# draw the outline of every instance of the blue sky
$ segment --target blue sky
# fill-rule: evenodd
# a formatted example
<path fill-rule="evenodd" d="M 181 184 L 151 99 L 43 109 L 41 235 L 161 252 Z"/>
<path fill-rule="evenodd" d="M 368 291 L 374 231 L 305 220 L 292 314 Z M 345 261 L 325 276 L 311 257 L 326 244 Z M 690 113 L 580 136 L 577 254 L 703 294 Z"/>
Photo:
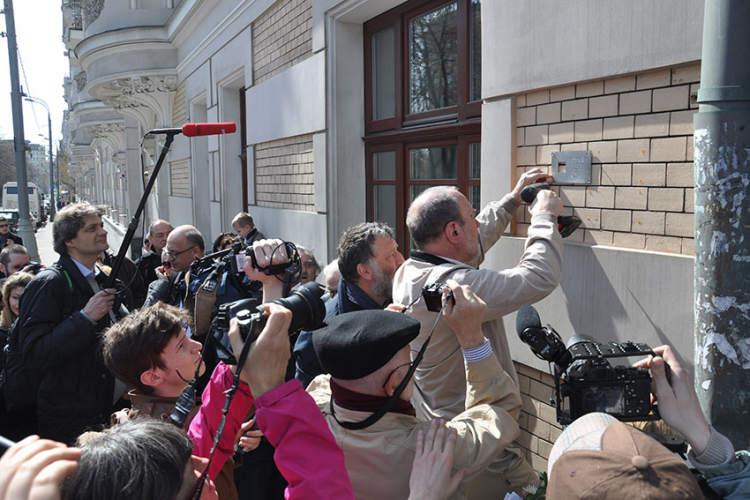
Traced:
<path fill-rule="evenodd" d="M 21 85 L 26 93 L 46 101 L 51 110 L 53 139 L 55 143 L 62 138 L 61 127 L 63 112 L 68 107 L 63 98 L 63 81 L 69 70 L 68 60 L 64 55 L 65 47 L 62 41 L 62 13 L 60 0 L 14 0 L 13 5 L 18 45 L 24 70 L 19 66 Z M 13 127 L 10 92 L 10 77 L 7 38 L 0 38 L 0 138 L 13 139 Z M 47 144 L 48 127 L 46 111 L 43 106 L 23 101 L 25 139 L 35 143 Z M 0 15 L 0 31 L 6 32 L 5 15 Z M 38 136 L 41 132 L 44 138 Z"/>

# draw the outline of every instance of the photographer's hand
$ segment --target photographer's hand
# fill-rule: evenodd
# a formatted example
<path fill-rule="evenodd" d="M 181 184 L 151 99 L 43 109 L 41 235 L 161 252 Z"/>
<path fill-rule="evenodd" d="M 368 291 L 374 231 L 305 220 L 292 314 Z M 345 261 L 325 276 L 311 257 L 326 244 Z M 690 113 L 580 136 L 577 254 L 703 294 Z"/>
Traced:
<path fill-rule="evenodd" d="M 535 168 L 522 175 L 511 193 L 511 195 L 516 202 L 520 204 L 524 202 L 523 201 L 520 195 L 521 191 L 527 186 L 535 183 L 551 181 L 552 180 L 552 176 L 546 173 L 540 168 Z"/>
<path fill-rule="evenodd" d="M 464 350 L 480 346 L 484 343 L 484 336 L 481 327 L 487 306 L 485 302 L 471 290 L 470 285 L 461 285 L 456 281 L 449 279 L 447 285 L 453 293 L 455 304 L 449 299 L 443 310 L 442 315 L 455 333 L 459 343 Z M 446 301 L 447 290 L 443 288 L 443 301 Z"/>
<path fill-rule="evenodd" d="M 453 460 L 457 437 L 457 431 L 453 428 L 447 431 L 448 436 L 445 440 L 446 429 L 444 421 L 432 420 L 426 436 L 421 429 L 418 433 L 417 442 L 410 481 L 410 494 L 407 500 L 440 500 L 447 499 L 458 487 L 465 475 L 466 469 L 461 470 L 452 476 Z"/>
<path fill-rule="evenodd" d="M 291 354 L 288 331 L 292 318 L 292 312 L 280 305 L 273 303 L 268 303 L 263 305 L 264 310 L 269 316 L 265 326 L 252 347 L 241 373 L 241 378 L 249 384 L 253 397 L 257 398 L 285 382 L 287 364 Z M 229 337 L 236 357 L 240 355 L 244 343 L 240 334 L 237 321 L 233 319 L 230 323 Z"/>
<path fill-rule="evenodd" d="M 661 346 L 653 349 L 661 357 L 651 358 L 639 361 L 635 366 L 650 368 L 654 385 L 653 389 L 658 401 L 658 406 L 661 417 L 665 422 L 684 436 L 696 455 L 701 455 L 707 447 L 711 433 L 709 425 L 701 409 L 691 376 L 688 371 L 681 367 L 670 346 Z M 666 377 L 665 361 L 670 364 L 671 374 L 671 386 Z"/>
<path fill-rule="evenodd" d="M 265 239 L 253 242 L 253 250 L 258 266 L 264 268 L 270 265 L 282 264 L 290 261 L 286 251 L 286 247 L 281 239 Z M 252 259 L 248 258 L 243 269 L 249 279 L 259 281 L 263 283 L 263 299 L 264 303 L 283 298 L 283 283 L 275 276 L 270 276 L 252 267 Z"/>
<path fill-rule="evenodd" d="M 64 444 L 48 440 L 40 440 L 38 436 L 31 436 L 18 443 L 6 451 L 0 460 L 0 500 L 41 500 L 60 499 L 59 487 L 63 480 L 75 472 L 81 455 L 80 449 L 74 448 L 67 448 Z"/>

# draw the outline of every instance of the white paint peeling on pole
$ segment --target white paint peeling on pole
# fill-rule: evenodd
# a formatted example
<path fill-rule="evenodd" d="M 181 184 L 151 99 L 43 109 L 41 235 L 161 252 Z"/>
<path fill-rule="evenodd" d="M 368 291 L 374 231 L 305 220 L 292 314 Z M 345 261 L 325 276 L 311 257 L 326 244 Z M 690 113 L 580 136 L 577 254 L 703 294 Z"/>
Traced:
<path fill-rule="evenodd" d="M 695 382 L 699 398 L 709 421 L 721 432 L 727 435 L 740 450 L 750 447 L 750 426 L 743 425 L 750 416 L 750 212 L 747 207 L 750 182 L 750 53 L 735 48 L 750 46 L 750 32 L 743 21 L 750 17 L 750 3 L 743 0 L 706 0 L 705 5 L 701 81 L 698 97 L 699 111 L 694 115 L 695 221 Z"/>

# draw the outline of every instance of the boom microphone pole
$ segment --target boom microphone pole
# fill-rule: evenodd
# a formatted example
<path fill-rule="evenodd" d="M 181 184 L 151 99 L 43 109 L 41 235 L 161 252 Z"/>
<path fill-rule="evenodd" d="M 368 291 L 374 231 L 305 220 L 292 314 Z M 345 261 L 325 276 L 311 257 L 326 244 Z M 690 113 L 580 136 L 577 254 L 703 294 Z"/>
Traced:
<path fill-rule="evenodd" d="M 188 123 L 179 128 L 152 129 L 146 135 L 166 134 L 166 138 L 158 160 L 155 165 L 141 199 L 128 227 L 114 263 L 106 285 L 107 288 L 112 288 L 118 275 L 128 249 L 138 227 L 140 218 L 164 160 L 174 139 L 175 135 L 183 134 L 187 137 L 191 137 L 224 134 L 236 132 L 236 124 L 232 122 L 223 123 Z"/>

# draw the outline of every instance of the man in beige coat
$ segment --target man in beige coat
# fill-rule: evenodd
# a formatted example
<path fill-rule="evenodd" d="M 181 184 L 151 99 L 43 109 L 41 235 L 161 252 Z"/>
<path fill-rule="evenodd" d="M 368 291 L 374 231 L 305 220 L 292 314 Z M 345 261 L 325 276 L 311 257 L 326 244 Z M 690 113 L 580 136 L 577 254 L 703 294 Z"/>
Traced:
<path fill-rule="evenodd" d="M 335 438 L 345 453 L 346 465 L 357 500 L 406 499 L 409 495 L 409 481 L 419 430 L 426 432 L 431 424 L 418 421 L 410 401 L 414 388 L 409 344 L 419 333 L 419 323 L 409 316 L 390 311 L 366 310 L 333 317 L 327 327 L 313 333 L 313 343 L 322 364 L 332 374 L 318 376 L 308 388 L 321 409 Z M 471 479 L 486 468 L 498 454 L 520 434 L 516 420 L 522 404 L 516 386 L 500 365 L 481 329 L 482 319 L 487 306 L 469 288 L 449 280 L 456 302 L 446 304 L 443 317 L 452 330 L 463 354 L 467 397 L 463 411 L 444 424 L 458 433 L 454 459 L 454 472 L 465 469 L 466 479 Z M 463 483 L 451 498 L 466 498 Z"/>
<path fill-rule="evenodd" d="M 544 298 L 556 288 L 562 276 L 563 247 L 556 220 L 562 209 L 562 203 L 553 191 L 540 191 L 530 208 L 531 222 L 523 255 L 517 267 L 502 270 L 477 269 L 485 254 L 498 240 L 521 203 L 520 192 L 527 185 L 544 180 L 548 176 L 539 169 L 533 169 L 522 176 L 513 191 L 499 201 L 489 203 L 478 216 L 466 198 L 458 191 L 449 187 L 435 187 L 423 192 L 410 206 L 407 216 L 407 224 L 416 249 L 394 276 L 393 301 L 398 304 L 408 304 L 420 297 L 423 285 L 452 279 L 471 288 L 488 305 L 482 328 L 503 368 L 517 386 L 517 378 L 503 325 L 503 316 Z M 415 375 L 416 389 L 412 400 L 421 421 L 439 418 L 449 419 L 463 411 L 463 403 L 467 393 L 463 379 L 463 364 L 456 338 L 444 322 L 439 322 L 423 361 Z M 497 489 L 507 482 L 514 489 L 528 482 L 534 471 L 517 448 L 508 448 L 492 465 L 488 473 L 477 479 L 470 487 L 471 498 L 502 498 Z M 422 332 L 411 344 L 413 354 L 421 347 L 435 322 L 438 313 L 428 311 L 421 299 L 407 312 L 421 322 Z"/>

